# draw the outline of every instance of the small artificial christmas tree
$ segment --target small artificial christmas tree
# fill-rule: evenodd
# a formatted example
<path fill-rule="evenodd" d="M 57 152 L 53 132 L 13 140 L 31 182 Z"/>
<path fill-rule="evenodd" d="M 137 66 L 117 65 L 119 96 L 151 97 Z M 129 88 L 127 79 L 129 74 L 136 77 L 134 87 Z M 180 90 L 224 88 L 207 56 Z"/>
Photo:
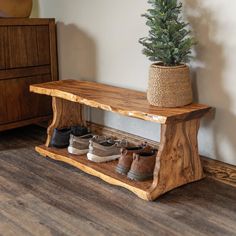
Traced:
<path fill-rule="evenodd" d="M 192 47 L 195 43 L 193 38 L 189 36 L 190 32 L 187 28 L 188 24 L 183 21 L 181 17 L 182 3 L 179 3 L 178 0 L 148 0 L 148 3 L 152 5 L 152 9 L 149 9 L 147 14 L 142 15 L 148 19 L 146 25 L 150 27 L 149 36 L 145 38 L 141 38 L 139 42 L 144 46 L 143 52 L 151 61 L 158 62 L 162 62 L 164 66 L 175 66 L 189 61 Z"/>

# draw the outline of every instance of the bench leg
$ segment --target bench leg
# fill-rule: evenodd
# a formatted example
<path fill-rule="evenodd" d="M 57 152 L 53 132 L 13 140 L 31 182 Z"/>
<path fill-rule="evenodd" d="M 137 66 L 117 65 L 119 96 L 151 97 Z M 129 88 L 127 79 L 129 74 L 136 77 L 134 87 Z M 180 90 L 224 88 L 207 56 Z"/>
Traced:
<path fill-rule="evenodd" d="M 159 150 L 157 156 L 153 183 L 149 191 L 148 196 L 149 200 L 155 200 L 159 196 L 173 189 L 182 185 L 202 179 L 204 175 L 198 151 L 198 145 L 197 136 L 200 124 L 200 120 L 196 119 L 181 123 L 173 124 L 162 125 L 161 130 L 161 141 Z"/>
<path fill-rule="evenodd" d="M 48 136 L 47 137 L 46 146 L 48 147 L 51 141 L 52 133 L 53 135 L 53 130 L 56 128 L 64 128 L 69 127 L 73 125 L 77 125 L 83 123 L 82 107 L 83 106 L 78 103 L 76 103 L 59 98 L 53 97 L 52 99 L 53 115 L 53 119 L 51 124 L 48 128 L 47 132 Z"/>

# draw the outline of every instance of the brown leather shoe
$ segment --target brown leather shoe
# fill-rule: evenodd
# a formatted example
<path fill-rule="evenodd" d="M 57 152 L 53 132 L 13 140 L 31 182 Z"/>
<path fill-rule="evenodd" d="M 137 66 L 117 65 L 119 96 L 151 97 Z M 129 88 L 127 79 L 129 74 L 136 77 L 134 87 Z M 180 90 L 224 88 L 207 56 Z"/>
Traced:
<path fill-rule="evenodd" d="M 121 174 L 126 175 L 130 169 L 131 165 L 133 161 L 133 154 L 136 153 L 142 152 L 144 148 L 143 146 L 138 146 L 136 147 L 130 147 L 121 149 L 121 156 L 120 156 L 118 164 L 116 168 L 116 172 L 120 173 Z"/>
<path fill-rule="evenodd" d="M 138 181 L 142 181 L 153 178 L 153 174 L 155 166 L 156 158 L 156 150 L 151 150 L 153 151 L 148 151 L 142 152 L 138 154 L 134 154 L 133 157 L 133 161 L 129 172 L 128 173 L 128 178 Z"/>

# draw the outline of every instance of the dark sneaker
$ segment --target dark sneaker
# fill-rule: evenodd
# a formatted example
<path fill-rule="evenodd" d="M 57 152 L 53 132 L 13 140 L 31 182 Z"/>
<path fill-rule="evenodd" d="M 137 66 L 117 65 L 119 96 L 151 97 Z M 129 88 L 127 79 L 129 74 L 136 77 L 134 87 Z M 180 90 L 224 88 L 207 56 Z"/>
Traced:
<path fill-rule="evenodd" d="M 69 142 L 71 130 L 70 128 L 65 128 L 61 129 L 55 128 L 57 129 L 54 129 L 51 141 L 51 146 L 58 148 L 67 148 L 69 146 Z"/>
<path fill-rule="evenodd" d="M 142 181 L 147 180 L 153 178 L 153 174 L 155 166 L 157 150 L 150 150 L 152 151 L 148 151 L 142 152 L 138 154 L 133 154 L 133 161 L 129 172 L 128 173 L 128 178 L 133 179 L 131 180 Z"/>
<path fill-rule="evenodd" d="M 133 154 L 138 153 L 136 154 L 143 152 L 145 150 L 149 150 L 152 148 L 146 145 L 135 146 L 137 147 L 132 147 L 122 148 L 121 151 L 121 155 L 119 159 L 119 161 L 116 168 L 116 172 L 120 173 L 121 174 L 126 175 L 130 169 L 133 161 Z"/>
<path fill-rule="evenodd" d="M 84 126 L 76 125 L 78 126 L 72 126 L 71 129 L 71 134 L 74 136 L 78 137 L 83 136 L 90 133 L 88 130 L 88 128 Z"/>
<path fill-rule="evenodd" d="M 94 139 L 90 140 L 89 151 L 87 154 L 87 156 L 88 160 L 99 163 L 106 162 L 118 159 L 120 156 L 120 150 L 123 146 L 123 148 L 127 147 L 127 141 L 123 140 L 122 141 L 118 140 L 114 140 L 110 139 L 100 142 L 96 142 L 96 140 L 92 140 Z"/>

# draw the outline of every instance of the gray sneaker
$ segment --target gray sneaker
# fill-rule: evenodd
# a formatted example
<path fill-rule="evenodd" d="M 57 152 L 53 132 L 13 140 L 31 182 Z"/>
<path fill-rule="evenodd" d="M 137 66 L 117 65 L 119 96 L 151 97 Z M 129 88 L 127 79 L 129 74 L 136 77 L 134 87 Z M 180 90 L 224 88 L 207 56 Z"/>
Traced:
<path fill-rule="evenodd" d="M 94 135 L 90 133 L 91 134 L 82 135 L 84 136 L 77 137 L 73 135 L 70 136 L 70 144 L 68 148 L 68 152 L 71 154 L 78 155 L 83 155 L 87 153 L 88 153 L 89 149 L 89 143 L 91 139 L 92 139 L 97 142 L 101 142 L 107 139 L 103 136 L 100 136 Z"/>
<path fill-rule="evenodd" d="M 108 139 L 103 141 L 97 142 L 96 140 L 92 139 L 90 140 L 89 151 L 87 155 L 88 160 L 98 163 L 106 162 L 118 159 L 120 156 L 120 149 L 123 148 L 127 147 L 128 144 L 126 140 L 116 140 Z"/>
<path fill-rule="evenodd" d="M 93 138 L 93 135 L 91 134 L 87 134 L 83 136 L 77 137 L 71 134 L 70 139 L 70 143 L 68 148 L 68 152 L 71 154 L 78 155 L 82 155 L 86 154 L 89 150 L 89 140 Z"/>

